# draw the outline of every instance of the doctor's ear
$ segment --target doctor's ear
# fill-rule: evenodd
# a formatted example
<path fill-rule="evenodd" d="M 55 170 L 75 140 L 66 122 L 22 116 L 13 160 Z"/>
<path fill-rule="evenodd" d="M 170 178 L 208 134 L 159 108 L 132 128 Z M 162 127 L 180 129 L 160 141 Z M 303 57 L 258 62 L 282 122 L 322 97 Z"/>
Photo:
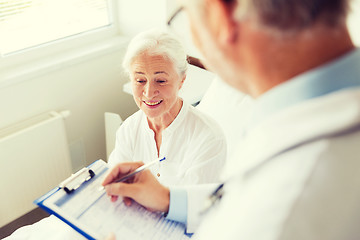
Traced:
<path fill-rule="evenodd" d="M 237 36 L 237 23 L 234 17 L 234 12 L 236 8 L 237 2 L 236 0 L 207 0 L 209 14 L 210 18 L 209 21 L 209 25 L 211 29 L 218 39 L 222 44 L 231 44 L 236 40 Z"/>

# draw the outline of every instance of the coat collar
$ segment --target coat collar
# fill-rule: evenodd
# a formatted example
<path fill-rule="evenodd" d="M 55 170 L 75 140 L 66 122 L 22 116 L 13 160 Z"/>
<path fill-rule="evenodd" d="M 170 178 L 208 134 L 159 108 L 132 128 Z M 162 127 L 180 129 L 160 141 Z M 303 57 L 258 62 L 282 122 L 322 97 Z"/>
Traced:
<path fill-rule="evenodd" d="M 250 128 L 255 126 L 269 116 L 284 109 L 291 107 L 304 101 L 326 95 L 343 89 L 360 86 L 360 49 L 354 49 L 354 50 L 332 61 L 310 70 L 295 77 L 277 86 L 265 93 L 257 99 L 251 121 L 249 125 Z"/>

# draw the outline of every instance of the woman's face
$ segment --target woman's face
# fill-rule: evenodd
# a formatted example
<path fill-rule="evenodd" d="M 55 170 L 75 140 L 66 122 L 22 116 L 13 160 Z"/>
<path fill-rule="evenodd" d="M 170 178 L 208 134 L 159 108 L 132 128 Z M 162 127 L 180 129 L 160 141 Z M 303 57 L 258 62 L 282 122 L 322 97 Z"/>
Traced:
<path fill-rule="evenodd" d="M 132 85 L 134 99 L 139 108 L 145 113 L 148 118 L 155 118 L 162 117 L 166 114 L 170 114 L 174 112 L 178 113 L 177 107 L 178 97 L 178 93 L 181 88 L 184 81 L 185 77 L 181 77 L 175 69 L 172 62 L 159 55 L 152 56 L 145 53 L 136 57 L 133 61 L 130 67 L 130 73 Z"/>

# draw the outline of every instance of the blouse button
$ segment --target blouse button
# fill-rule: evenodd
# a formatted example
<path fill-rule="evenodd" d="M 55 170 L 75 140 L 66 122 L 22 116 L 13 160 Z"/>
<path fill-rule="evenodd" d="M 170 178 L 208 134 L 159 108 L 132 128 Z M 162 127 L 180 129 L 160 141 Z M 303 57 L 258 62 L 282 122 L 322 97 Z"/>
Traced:
<path fill-rule="evenodd" d="M 157 173 L 157 177 L 160 177 L 160 173 Z"/>

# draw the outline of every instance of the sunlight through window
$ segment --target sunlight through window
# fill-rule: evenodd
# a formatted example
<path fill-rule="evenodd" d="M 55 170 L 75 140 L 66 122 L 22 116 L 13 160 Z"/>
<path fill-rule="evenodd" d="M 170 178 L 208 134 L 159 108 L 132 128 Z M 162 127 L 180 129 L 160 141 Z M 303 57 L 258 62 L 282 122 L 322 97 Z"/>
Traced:
<path fill-rule="evenodd" d="M 110 25 L 111 21 L 110 13 L 107 0 L 7 0 L 0 0 L 0 54 L 4 55 L 24 49 L 36 46 L 56 40 L 82 33 Z"/>

